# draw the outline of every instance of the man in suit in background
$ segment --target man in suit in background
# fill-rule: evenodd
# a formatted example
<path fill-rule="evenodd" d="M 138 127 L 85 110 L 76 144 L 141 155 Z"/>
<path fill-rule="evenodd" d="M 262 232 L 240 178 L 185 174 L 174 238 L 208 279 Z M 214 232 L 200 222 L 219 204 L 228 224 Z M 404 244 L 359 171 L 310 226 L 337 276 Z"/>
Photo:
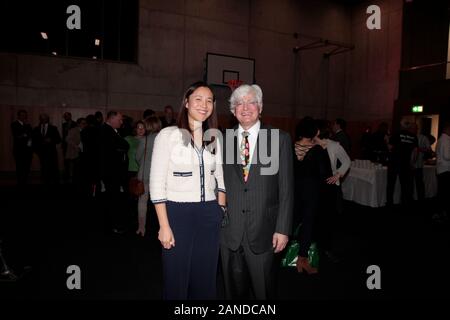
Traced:
<path fill-rule="evenodd" d="M 176 124 L 176 120 L 174 116 L 174 114 L 173 107 L 170 105 L 168 105 L 164 107 L 164 116 L 161 116 L 160 119 L 162 124 L 162 128 L 169 127 L 167 126 L 172 126 Z"/>
<path fill-rule="evenodd" d="M 127 189 L 126 184 L 127 180 L 128 162 L 128 154 L 129 145 L 127 141 L 120 135 L 119 130 L 123 123 L 123 115 L 116 111 L 108 111 L 105 123 L 101 126 L 99 139 L 100 153 L 100 177 L 105 186 L 105 198 L 106 204 L 105 206 L 107 217 L 108 228 L 111 228 L 114 233 L 120 234 L 124 233 L 125 229 L 127 211 L 126 204 L 126 197 L 122 192 Z"/>
<path fill-rule="evenodd" d="M 41 172 L 42 179 L 44 184 L 55 184 L 59 183 L 59 174 L 57 152 L 56 145 L 61 143 L 61 137 L 57 128 L 49 123 L 49 116 L 44 113 L 39 116 L 40 124 L 33 129 L 33 148 L 40 160 Z"/>
<path fill-rule="evenodd" d="M 62 124 L 62 142 L 61 144 L 63 152 L 64 166 L 64 173 L 63 178 L 66 183 L 71 181 L 70 172 L 71 164 L 69 160 L 67 160 L 66 154 L 67 150 L 67 146 L 68 144 L 66 140 L 70 129 L 74 128 L 77 126 L 76 122 L 72 120 L 72 114 L 69 112 L 64 112 L 63 117 L 64 121 Z"/>
<path fill-rule="evenodd" d="M 27 111 L 23 110 L 19 110 L 17 113 L 17 120 L 11 123 L 11 127 L 13 139 L 13 155 L 15 160 L 16 166 L 16 171 L 17 181 L 18 185 L 25 185 L 28 179 L 32 158 L 32 130 L 31 126 L 28 122 Z"/>
<path fill-rule="evenodd" d="M 344 119 L 338 118 L 333 122 L 332 128 L 334 135 L 332 136 L 332 140 L 339 142 L 349 156 L 351 155 L 351 142 L 350 138 L 346 132 L 346 122 Z"/>
<path fill-rule="evenodd" d="M 101 188 L 100 179 L 100 139 L 100 131 L 101 127 L 97 125 L 97 121 L 94 115 L 92 113 L 86 117 L 87 126 L 80 132 L 80 136 L 83 149 L 80 155 L 81 169 L 83 184 L 84 195 L 95 197 L 97 193 L 100 193 Z"/>
<path fill-rule="evenodd" d="M 258 85 L 242 85 L 235 90 L 230 99 L 230 109 L 240 123 L 234 128 L 232 136 L 227 135 L 224 151 L 224 174 L 227 196 L 228 224 L 222 228 L 221 243 L 221 253 L 226 299 L 245 299 L 250 297 L 250 288 L 255 299 L 266 299 L 274 297 L 274 266 L 274 253 L 280 253 L 285 247 L 292 229 L 293 207 L 293 149 L 289 135 L 285 132 L 262 124 L 259 120 L 262 109 L 262 91 Z M 280 166 L 268 174 L 269 167 L 275 163 Z M 263 156 L 270 155 L 270 164 Z"/>

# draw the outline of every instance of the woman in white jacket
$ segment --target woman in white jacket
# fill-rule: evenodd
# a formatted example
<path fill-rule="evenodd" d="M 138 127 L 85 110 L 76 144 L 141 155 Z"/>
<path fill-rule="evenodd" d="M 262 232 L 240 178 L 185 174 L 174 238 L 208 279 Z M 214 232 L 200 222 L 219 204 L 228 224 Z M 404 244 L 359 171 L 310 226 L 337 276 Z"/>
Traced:
<path fill-rule="evenodd" d="M 328 184 L 335 184 L 338 186 L 340 186 L 341 181 L 346 174 L 350 167 L 351 163 L 350 158 L 343 147 L 341 146 L 339 142 L 326 138 L 320 138 L 320 134 L 315 140 L 316 144 L 321 145 L 327 151 L 330 161 L 333 173 L 333 176 L 326 180 Z"/>
<path fill-rule="evenodd" d="M 211 133 L 211 129 L 217 129 L 217 117 L 213 92 L 206 83 L 198 82 L 191 85 L 184 95 L 176 126 L 171 126 L 161 130 L 154 142 L 150 173 L 150 196 L 156 210 L 160 227 L 158 237 L 162 246 L 163 276 L 163 298 L 167 300 L 208 299 L 216 299 L 216 278 L 219 254 L 219 234 L 225 206 L 225 190 L 222 167 L 221 149 L 218 136 L 213 141 L 205 133 Z"/>
<path fill-rule="evenodd" d="M 450 122 L 446 121 L 442 133 L 438 140 L 436 148 L 436 156 L 437 160 L 436 165 L 436 169 L 438 181 L 438 198 L 441 212 L 432 217 L 438 221 L 440 220 L 447 219 L 450 212 L 450 201 L 448 200 L 448 196 L 450 193 Z"/>

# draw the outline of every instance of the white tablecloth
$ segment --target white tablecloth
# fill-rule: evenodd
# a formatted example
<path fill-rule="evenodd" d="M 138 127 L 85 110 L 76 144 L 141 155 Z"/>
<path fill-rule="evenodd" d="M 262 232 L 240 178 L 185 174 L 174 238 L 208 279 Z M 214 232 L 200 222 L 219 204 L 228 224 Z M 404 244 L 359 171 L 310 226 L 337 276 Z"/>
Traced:
<path fill-rule="evenodd" d="M 373 207 L 380 207 L 386 205 L 387 175 L 387 167 L 375 168 L 365 168 L 351 167 L 349 173 L 344 180 L 342 184 L 343 198 L 350 201 L 353 201 L 362 205 Z M 423 171 L 425 190 L 425 197 L 430 198 L 436 196 L 437 192 L 437 183 L 436 170 L 435 166 L 429 166 L 425 165 Z M 400 203 L 401 195 L 399 179 L 397 178 L 394 194 L 394 203 Z M 416 191 L 414 186 L 414 198 L 417 199 Z"/>

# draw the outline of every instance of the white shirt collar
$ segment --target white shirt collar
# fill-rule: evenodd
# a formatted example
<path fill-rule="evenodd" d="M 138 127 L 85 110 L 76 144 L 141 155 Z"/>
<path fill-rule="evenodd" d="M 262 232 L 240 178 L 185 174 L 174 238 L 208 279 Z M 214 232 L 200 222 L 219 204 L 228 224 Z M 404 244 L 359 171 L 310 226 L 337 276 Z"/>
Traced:
<path fill-rule="evenodd" d="M 243 132 L 245 131 L 249 132 L 250 136 L 257 137 L 261 124 L 260 120 L 258 120 L 252 127 L 247 130 L 242 129 L 244 128 L 239 124 L 238 131 L 240 137 L 241 137 Z"/>
<path fill-rule="evenodd" d="M 24 123 L 23 122 L 17 119 L 17 120 L 23 127 Z"/>

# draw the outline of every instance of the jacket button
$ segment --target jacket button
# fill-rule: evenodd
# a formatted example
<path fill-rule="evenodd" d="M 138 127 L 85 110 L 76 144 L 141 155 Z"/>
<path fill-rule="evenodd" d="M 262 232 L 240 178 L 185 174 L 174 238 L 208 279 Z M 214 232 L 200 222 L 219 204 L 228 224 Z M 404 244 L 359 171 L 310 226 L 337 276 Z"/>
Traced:
<path fill-rule="evenodd" d="M 244 192 L 247 192 L 249 190 L 246 188 L 245 187 Z"/>
<path fill-rule="evenodd" d="M 245 213 L 246 210 L 242 210 L 242 213 Z"/>

